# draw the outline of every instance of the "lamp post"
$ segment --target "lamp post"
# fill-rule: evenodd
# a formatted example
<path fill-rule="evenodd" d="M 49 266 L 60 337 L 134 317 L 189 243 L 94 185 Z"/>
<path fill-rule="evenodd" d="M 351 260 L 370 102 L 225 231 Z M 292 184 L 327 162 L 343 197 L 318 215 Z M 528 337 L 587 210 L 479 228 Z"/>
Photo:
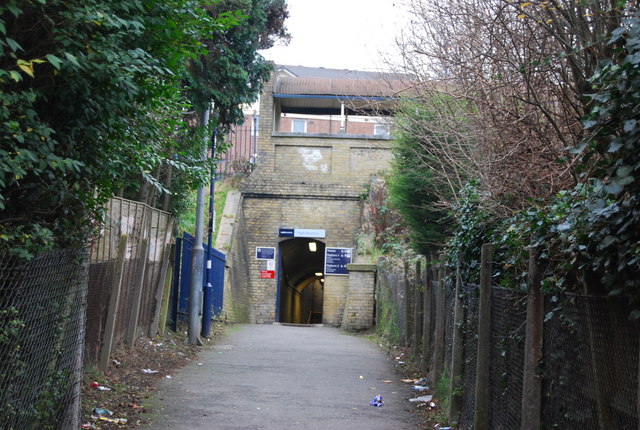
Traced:
<path fill-rule="evenodd" d="M 201 186 L 198 190 L 197 194 L 196 211 L 196 227 L 194 245 L 192 251 L 191 274 L 189 310 L 188 340 L 190 344 L 199 345 L 203 345 L 199 336 L 201 331 L 201 321 L 200 317 L 202 309 L 202 289 L 204 266 L 203 229 L 205 187 Z M 202 123 L 203 127 L 207 127 L 209 120 L 210 111 L 208 107 L 203 113 L 202 118 Z M 203 154 L 206 159 L 208 147 Z"/>
<path fill-rule="evenodd" d="M 209 215 L 207 256 L 206 275 L 204 279 L 204 294 L 203 301 L 204 305 L 203 309 L 202 336 L 206 338 L 210 337 L 211 331 L 212 310 L 214 295 L 213 286 L 210 281 L 212 266 L 212 236 L 214 231 L 215 223 L 214 196 L 215 186 L 216 164 L 213 164 L 211 168 L 209 210 Z M 211 157 L 215 159 L 215 154 L 217 139 L 217 125 L 213 133 L 213 137 L 211 143 Z"/>

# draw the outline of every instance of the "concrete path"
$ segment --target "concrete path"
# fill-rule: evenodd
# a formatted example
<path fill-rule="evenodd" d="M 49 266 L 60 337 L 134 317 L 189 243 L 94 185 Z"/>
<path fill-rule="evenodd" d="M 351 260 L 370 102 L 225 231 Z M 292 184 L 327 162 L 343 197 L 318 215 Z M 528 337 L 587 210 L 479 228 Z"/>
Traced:
<path fill-rule="evenodd" d="M 167 428 L 191 430 L 217 429 L 312 430 L 369 429 L 378 430 L 419 429 L 418 424 L 407 400 L 411 395 L 410 386 L 399 381 L 400 377 L 393 369 L 391 361 L 381 349 L 364 339 L 344 334 L 335 328 L 270 325 L 246 325 L 229 329 L 226 337 L 217 345 L 201 354 L 200 361 L 191 363 L 171 379 L 162 380 L 155 406 L 157 412 L 149 429 Z M 373 407 L 368 404 L 378 394 L 383 394 L 384 407 Z M 383 383 L 390 379 L 394 383 Z"/>

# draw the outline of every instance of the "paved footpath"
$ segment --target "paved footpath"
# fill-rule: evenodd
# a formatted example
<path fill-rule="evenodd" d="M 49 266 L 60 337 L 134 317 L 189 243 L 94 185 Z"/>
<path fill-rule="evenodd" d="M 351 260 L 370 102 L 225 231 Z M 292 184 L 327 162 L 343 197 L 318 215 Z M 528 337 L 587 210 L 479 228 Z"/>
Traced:
<path fill-rule="evenodd" d="M 419 426 L 407 400 L 411 395 L 410 386 L 399 381 L 400 377 L 393 369 L 391 361 L 379 347 L 362 338 L 344 334 L 335 328 L 271 325 L 245 325 L 230 328 L 220 343 L 202 353 L 199 360 L 190 364 L 173 377 L 162 381 L 154 407 L 157 412 L 149 429 L 224 430 L 286 430 L 290 429 L 321 430 L 361 429 L 384 430 L 416 430 Z M 373 407 L 368 404 L 378 394 L 383 394 L 384 407 Z M 390 379 L 394 383 L 383 383 Z"/>

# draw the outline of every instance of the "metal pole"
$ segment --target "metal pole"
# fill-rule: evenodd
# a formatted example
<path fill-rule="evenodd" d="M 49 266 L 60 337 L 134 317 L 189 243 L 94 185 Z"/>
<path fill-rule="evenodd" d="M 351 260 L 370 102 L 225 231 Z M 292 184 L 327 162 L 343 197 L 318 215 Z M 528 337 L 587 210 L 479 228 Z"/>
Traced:
<path fill-rule="evenodd" d="M 209 211 L 208 240 L 207 245 L 207 260 L 204 293 L 204 300 L 202 336 L 206 338 L 210 337 L 211 331 L 212 309 L 214 297 L 213 286 L 210 281 L 211 277 L 212 263 L 211 257 L 212 251 L 212 235 L 215 225 L 214 195 L 215 187 L 216 163 L 211 168 Z M 211 146 L 211 156 L 215 159 L 215 154 L 217 139 L 217 126 L 214 130 Z"/>
<path fill-rule="evenodd" d="M 250 158 L 251 162 L 254 166 L 254 168 L 257 161 L 257 147 L 258 125 L 258 118 L 257 113 L 254 109 L 253 114 L 253 119 L 252 117 L 253 125 L 253 153 L 251 157 Z"/>
<path fill-rule="evenodd" d="M 202 289 L 204 270 L 204 249 L 202 244 L 203 240 L 204 219 L 204 204 L 205 186 L 198 188 L 196 208 L 196 228 L 194 245 L 192 250 L 191 281 L 190 290 L 188 340 L 190 344 L 201 345 L 202 343 L 199 337 L 201 330 L 201 321 L 200 316 L 202 308 Z M 203 113 L 202 124 L 205 128 L 208 124 L 209 118 L 209 110 L 208 107 Z M 208 147 L 203 155 L 206 157 L 208 151 Z"/>

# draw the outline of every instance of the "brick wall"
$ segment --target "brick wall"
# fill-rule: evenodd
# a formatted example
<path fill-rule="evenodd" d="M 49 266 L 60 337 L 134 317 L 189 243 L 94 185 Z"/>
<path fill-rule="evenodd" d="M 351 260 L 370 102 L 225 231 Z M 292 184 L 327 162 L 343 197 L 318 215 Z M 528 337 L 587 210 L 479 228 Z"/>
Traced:
<path fill-rule="evenodd" d="M 240 204 L 236 217 L 233 230 L 233 237 L 229 251 L 227 254 L 224 287 L 223 314 L 224 318 L 230 322 L 247 323 L 252 320 L 253 309 L 250 304 L 251 294 L 251 283 L 249 279 L 249 273 L 247 263 L 249 252 L 246 245 L 247 244 L 246 235 L 247 231 L 242 204 Z"/>
<path fill-rule="evenodd" d="M 348 264 L 349 275 L 347 299 L 345 305 L 342 321 L 342 328 L 349 331 L 353 331 L 369 329 L 373 326 L 375 301 L 374 298 L 375 278 L 376 264 Z"/>
<path fill-rule="evenodd" d="M 391 157 L 391 141 L 377 136 L 357 136 L 329 134 L 309 136 L 273 131 L 278 108 L 273 106 L 273 81 L 266 85 L 261 101 L 257 168 L 241 186 L 242 202 L 235 225 L 230 254 L 229 284 L 224 299 L 226 314 L 231 321 L 270 323 L 276 319 L 277 279 L 260 279 L 260 270 L 266 270 L 266 261 L 255 259 L 255 248 L 265 246 L 278 247 L 283 238 L 278 236 L 278 228 L 325 229 L 327 237 L 319 239 L 329 247 L 356 248 L 356 233 L 360 230 L 361 214 L 360 196 L 364 193 L 371 176 L 386 168 Z M 323 324 L 341 325 L 349 284 L 349 276 L 329 276 L 325 276 L 323 310 Z"/>

